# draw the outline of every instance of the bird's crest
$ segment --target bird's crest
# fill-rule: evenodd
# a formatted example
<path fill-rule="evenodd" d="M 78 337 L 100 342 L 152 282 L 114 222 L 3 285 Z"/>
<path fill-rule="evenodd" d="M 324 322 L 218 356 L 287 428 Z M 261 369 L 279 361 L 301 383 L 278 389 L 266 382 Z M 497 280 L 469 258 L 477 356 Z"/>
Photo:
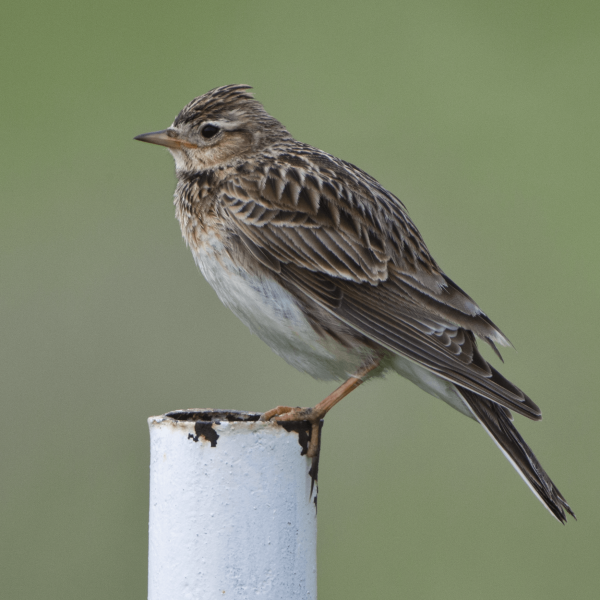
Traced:
<path fill-rule="evenodd" d="M 207 120 L 223 117 L 225 113 L 237 111 L 246 111 L 249 109 L 264 111 L 263 107 L 259 102 L 255 100 L 253 94 L 247 91 L 253 87 L 245 84 L 231 84 L 216 88 L 194 99 L 184 107 L 174 121 L 175 126 L 186 123 L 190 123 L 200 118 Z"/>

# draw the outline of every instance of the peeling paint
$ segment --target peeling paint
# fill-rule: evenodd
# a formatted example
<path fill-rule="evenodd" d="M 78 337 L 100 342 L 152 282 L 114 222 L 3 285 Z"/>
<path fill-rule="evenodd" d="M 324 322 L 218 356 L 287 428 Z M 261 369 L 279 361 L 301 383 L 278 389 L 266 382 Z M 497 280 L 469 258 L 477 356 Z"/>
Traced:
<path fill-rule="evenodd" d="M 240 414 L 236 411 L 209 410 L 193 408 L 149 419 L 151 443 L 148 598 L 227 598 L 238 593 L 244 598 L 316 599 L 316 530 L 315 489 L 310 493 L 315 461 L 306 459 L 310 441 L 307 424 L 290 433 L 275 422 L 259 422 L 260 413 Z"/>
<path fill-rule="evenodd" d="M 188 434 L 188 439 L 192 438 L 194 442 L 198 442 L 201 436 L 207 441 L 210 442 L 211 447 L 217 447 L 217 441 L 220 436 L 213 428 L 213 424 L 219 424 L 221 421 L 196 421 L 194 426 L 196 435 Z"/>
<path fill-rule="evenodd" d="M 287 421 L 277 421 L 277 423 L 289 432 L 294 432 L 298 433 L 298 441 L 302 449 L 301 454 L 303 456 L 307 454 L 312 431 L 312 425 L 306 421 L 299 422 Z M 318 485 L 318 475 L 322 436 L 321 434 L 324 422 L 322 419 L 319 424 L 319 441 L 316 454 L 312 459 L 311 467 L 308 472 L 311 479 L 311 486 L 310 495 L 316 487 L 315 499 L 314 497 L 315 508 L 317 507 Z"/>

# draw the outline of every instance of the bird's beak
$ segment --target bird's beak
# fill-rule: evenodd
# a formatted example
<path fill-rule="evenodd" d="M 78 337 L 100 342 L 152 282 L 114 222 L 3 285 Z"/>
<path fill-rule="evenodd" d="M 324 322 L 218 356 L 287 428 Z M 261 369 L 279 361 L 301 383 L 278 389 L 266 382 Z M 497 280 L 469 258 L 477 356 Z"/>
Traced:
<path fill-rule="evenodd" d="M 160 131 L 152 132 L 136 136 L 134 139 L 137 140 L 173 148 L 189 147 L 192 148 L 197 146 L 180 138 L 179 138 L 177 133 L 173 128 Z"/>

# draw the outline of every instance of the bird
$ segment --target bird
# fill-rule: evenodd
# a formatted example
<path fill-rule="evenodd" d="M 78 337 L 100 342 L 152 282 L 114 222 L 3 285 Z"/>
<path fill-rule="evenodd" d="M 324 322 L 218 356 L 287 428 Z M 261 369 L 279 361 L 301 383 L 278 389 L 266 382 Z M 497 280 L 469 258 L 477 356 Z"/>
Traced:
<path fill-rule="evenodd" d="M 198 268 L 223 302 L 246 326 L 290 365 L 318 379 L 342 382 L 336 390 L 312 408 L 277 406 L 260 417 L 280 423 L 307 421 L 311 424 L 309 456 L 316 455 L 320 423 L 330 409 L 364 381 L 394 371 L 481 425 L 540 501 L 559 522 L 565 523 L 573 511 L 514 426 L 512 412 L 536 421 L 541 419 L 541 411 L 531 398 L 500 374 L 481 354 L 476 339 L 486 342 L 501 359 L 497 346 L 511 346 L 509 340 L 482 310 L 436 263 L 402 201 L 359 167 L 294 138 L 280 121 L 269 114 L 244 83 L 218 87 L 188 102 L 167 129 L 139 135 L 133 139 L 166 147 L 174 158 L 177 181 L 174 200 L 176 218 Z"/>

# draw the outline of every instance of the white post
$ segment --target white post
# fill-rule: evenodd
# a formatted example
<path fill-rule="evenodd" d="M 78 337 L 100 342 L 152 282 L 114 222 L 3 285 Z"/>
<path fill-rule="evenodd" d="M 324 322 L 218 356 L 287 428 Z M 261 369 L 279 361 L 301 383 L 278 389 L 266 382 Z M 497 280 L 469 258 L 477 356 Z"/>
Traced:
<path fill-rule="evenodd" d="M 224 598 L 272 600 L 317 599 L 316 568 L 316 486 L 309 471 L 316 476 L 317 460 L 304 456 L 310 429 L 308 425 L 284 427 L 272 422 L 258 422 L 259 413 L 205 410 L 176 411 L 149 419 L 151 449 L 149 547 L 149 600 L 213 600 Z"/>

